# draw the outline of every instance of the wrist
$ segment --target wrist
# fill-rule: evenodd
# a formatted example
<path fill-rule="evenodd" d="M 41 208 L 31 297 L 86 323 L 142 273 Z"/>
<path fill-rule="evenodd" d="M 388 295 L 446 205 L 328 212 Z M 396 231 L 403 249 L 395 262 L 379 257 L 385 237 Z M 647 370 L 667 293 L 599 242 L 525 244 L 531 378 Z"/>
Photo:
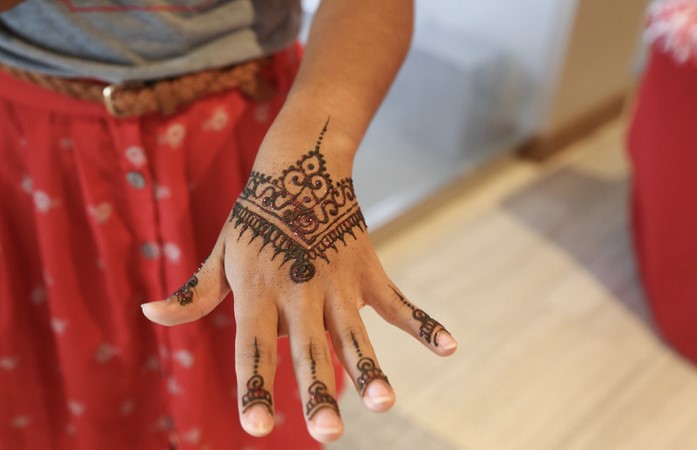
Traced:
<path fill-rule="evenodd" d="M 265 173 L 279 173 L 295 163 L 301 158 L 318 147 L 326 163 L 327 171 L 335 178 L 343 178 L 351 176 L 355 155 L 358 145 L 342 127 L 341 117 L 332 116 L 327 109 L 301 106 L 299 107 L 284 107 L 267 133 L 259 149 L 253 170 Z"/>

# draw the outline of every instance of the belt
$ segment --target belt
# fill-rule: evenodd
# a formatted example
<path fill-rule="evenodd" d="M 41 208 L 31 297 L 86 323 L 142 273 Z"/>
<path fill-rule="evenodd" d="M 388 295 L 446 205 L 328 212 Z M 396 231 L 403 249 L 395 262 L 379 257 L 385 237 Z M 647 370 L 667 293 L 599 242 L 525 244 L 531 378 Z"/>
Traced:
<path fill-rule="evenodd" d="M 269 100 L 274 94 L 274 90 L 268 81 L 260 76 L 261 70 L 271 62 L 271 56 L 244 62 L 230 67 L 205 70 L 172 78 L 141 82 L 130 82 L 111 84 L 86 80 L 64 78 L 23 70 L 15 67 L 0 65 L 1 70 L 18 79 L 34 84 L 51 91 L 84 101 L 103 104 L 111 115 L 119 118 L 139 116 L 156 112 L 166 115 L 172 115 L 179 108 L 206 96 L 237 88 L 249 98 L 260 101 Z"/>

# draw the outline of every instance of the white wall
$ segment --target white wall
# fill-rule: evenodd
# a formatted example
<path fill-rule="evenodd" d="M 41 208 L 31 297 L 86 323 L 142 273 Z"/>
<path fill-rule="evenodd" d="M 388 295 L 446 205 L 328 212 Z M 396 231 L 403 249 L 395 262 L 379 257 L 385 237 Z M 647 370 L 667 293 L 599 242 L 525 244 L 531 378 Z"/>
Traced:
<path fill-rule="evenodd" d="M 367 133 L 356 160 L 354 179 L 364 212 L 371 224 L 383 223 L 453 178 L 474 169 L 484 162 L 511 148 L 544 127 L 548 108 L 558 75 L 577 0 L 416 0 L 417 12 L 414 42 L 400 74 Z M 319 4 L 319 0 L 302 0 L 308 20 Z"/>
<path fill-rule="evenodd" d="M 548 120 L 551 98 L 555 89 L 578 0 L 416 0 L 416 23 L 415 46 L 423 35 L 420 30 L 441 28 L 449 32 L 459 33 L 499 48 L 508 53 L 520 65 L 529 89 L 519 120 L 519 130 L 522 135 L 529 135 L 544 129 Z M 321 0 L 301 0 L 306 11 L 314 13 Z"/>
<path fill-rule="evenodd" d="M 520 119 L 520 127 L 525 135 L 541 130 L 546 122 L 550 101 L 559 73 L 564 49 L 566 45 L 576 7 L 577 0 L 417 0 L 417 30 L 422 27 L 430 28 L 435 25 L 462 32 L 479 40 L 491 43 L 510 54 L 521 67 L 531 89 L 526 100 Z"/>

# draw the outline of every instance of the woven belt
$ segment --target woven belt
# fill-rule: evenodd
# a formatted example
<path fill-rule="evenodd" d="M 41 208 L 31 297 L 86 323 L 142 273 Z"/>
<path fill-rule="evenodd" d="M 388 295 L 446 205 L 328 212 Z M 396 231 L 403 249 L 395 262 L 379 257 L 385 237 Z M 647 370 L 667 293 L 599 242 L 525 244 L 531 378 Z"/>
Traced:
<path fill-rule="evenodd" d="M 260 101 L 269 100 L 274 94 L 274 90 L 266 80 L 260 77 L 260 71 L 271 62 L 271 56 L 238 64 L 227 68 L 211 69 L 184 75 L 175 78 L 144 82 L 130 82 L 106 85 L 100 82 L 63 78 L 27 71 L 13 67 L 0 65 L 0 69 L 16 78 L 73 98 L 90 102 L 103 104 L 112 116 L 121 118 L 139 116 L 159 111 L 163 115 L 171 115 L 180 107 L 206 96 L 237 88 L 248 97 Z"/>

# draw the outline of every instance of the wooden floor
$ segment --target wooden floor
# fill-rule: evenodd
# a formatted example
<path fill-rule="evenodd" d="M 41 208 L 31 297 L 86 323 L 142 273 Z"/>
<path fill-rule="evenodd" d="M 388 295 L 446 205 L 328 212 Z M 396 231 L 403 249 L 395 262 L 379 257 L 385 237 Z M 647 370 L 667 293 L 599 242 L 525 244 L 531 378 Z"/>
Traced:
<path fill-rule="evenodd" d="M 419 305 L 444 323 L 461 342 L 457 354 L 449 359 L 440 359 L 385 324 L 367 307 L 363 314 L 382 364 L 399 396 L 394 410 L 378 416 L 363 409 L 352 390 L 341 398 L 347 435 L 328 449 L 521 450 L 697 450 L 697 371 L 667 348 L 653 329 L 635 271 L 627 229 L 627 196 L 628 168 L 623 153 L 624 129 L 617 121 L 569 149 L 563 155 L 542 166 L 519 161 L 511 162 L 491 177 L 377 246 L 381 258 L 392 279 Z"/>

